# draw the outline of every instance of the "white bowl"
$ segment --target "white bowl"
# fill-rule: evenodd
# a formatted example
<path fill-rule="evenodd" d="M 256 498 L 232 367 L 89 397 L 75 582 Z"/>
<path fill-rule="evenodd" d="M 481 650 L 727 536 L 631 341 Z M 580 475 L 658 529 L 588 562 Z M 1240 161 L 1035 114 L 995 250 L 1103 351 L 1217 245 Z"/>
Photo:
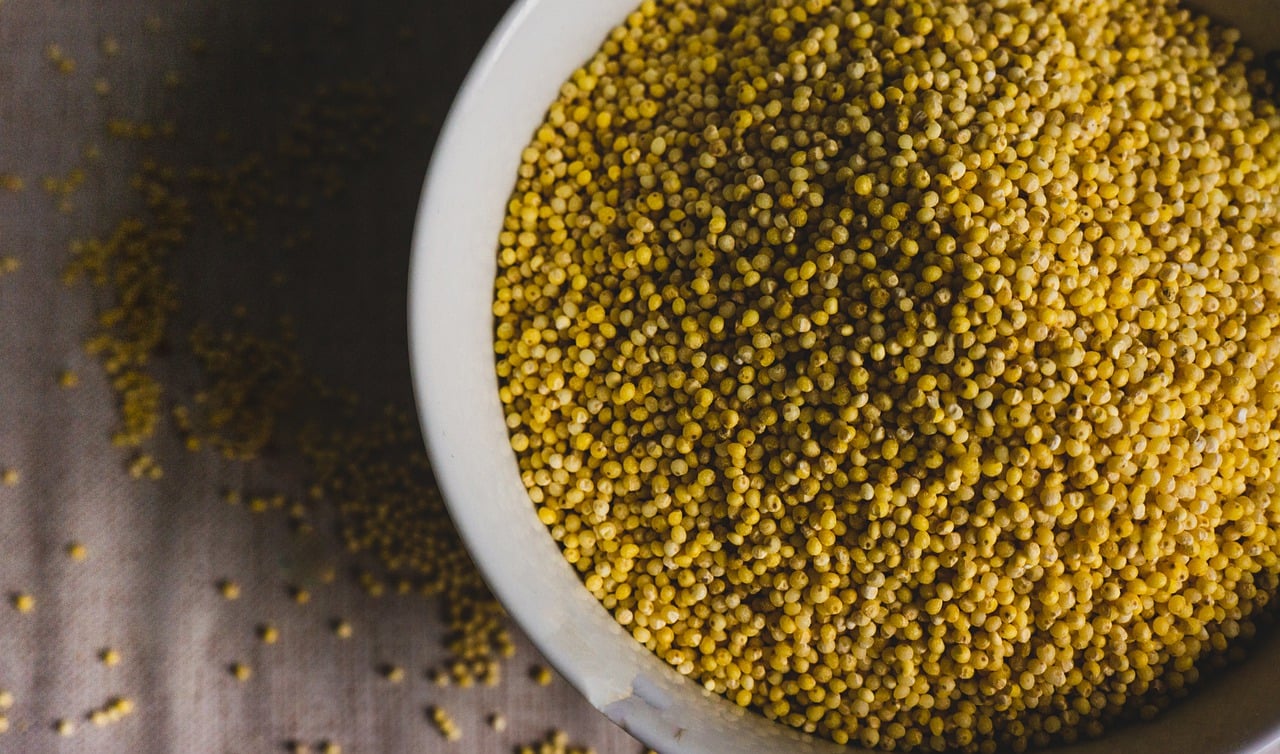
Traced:
<path fill-rule="evenodd" d="M 491 37 L 461 89 L 436 147 L 419 212 L 410 279 L 410 345 L 419 410 L 435 473 L 460 534 L 496 596 L 559 672 L 597 708 L 651 747 L 670 754 L 795 752 L 799 754 L 858 751 L 804 735 L 744 710 L 677 673 L 634 640 L 586 590 L 537 517 L 520 478 L 506 430 L 495 371 L 491 306 L 496 266 L 496 243 L 521 153 L 565 79 L 597 49 L 608 31 L 638 4 L 638 0 L 521 0 L 512 8 Z M 1077 753 L 1258 752 L 1280 748 L 1280 641 L 1270 640 L 1247 663 L 1210 682 L 1155 722 L 1126 726 L 1098 740 L 1057 751 Z M 1222 0 L 1204 5 L 1219 17 L 1239 25 L 1254 44 L 1280 40 L 1280 4 L 1274 0 Z"/>

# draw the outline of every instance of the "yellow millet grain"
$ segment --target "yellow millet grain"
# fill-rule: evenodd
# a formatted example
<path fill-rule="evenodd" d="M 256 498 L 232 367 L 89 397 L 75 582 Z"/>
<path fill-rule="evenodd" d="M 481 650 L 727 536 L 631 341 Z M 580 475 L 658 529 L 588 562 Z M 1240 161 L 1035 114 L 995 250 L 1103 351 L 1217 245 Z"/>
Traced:
<path fill-rule="evenodd" d="M 183 332 L 176 317 L 181 293 L 167 267 L 175 252 L 183 253 L 194 225 L 192 207 L 206 206 L 226 232 L 250 238 L 261 221 L 303 210 L 343 190 L 353 162 L 379 155 L 394 132 L 393 87 L 367 78 L 321 84 L 295 104 L 283 130 L 264 136 L 263 148 L 232 155 L 226 167 L 174 166 L 144 159 L 130 183 L 147 209 L 124 219 L 107 233 L 73 242 L 64 282 L 85 281 L 108 294 L 85 347 L 102 362 L 120 406 L 121 423 L 113 441 L 139 451 L 129 470 L 140 478 L 157 478 L 163 471 L 146 450 L 162 426 L 166 405 L 188 450 L 210 449 L 229 459 L 252 462 L 270 447 L 302 453 L 309 500 L 288 510 L 296 534 L 312 531 L 311 511 L 325 505 L 336 510 L 346 547 L 354 554 L 369 553 L 378 573 L 362 577 L 362 586 L 372 595 L 390 586 L 440 600 L 445 607 L 448 652 L 468 662 L 508 656 L 512 649 L 503 614 L 461 547 L 432 478 L 414 417 L 404 410 L 375 414 L 354 397 L 333 390 L 303 374 L 290 329 L 284 322 L 277 333 L 249 332 L 238 318 L 234 328 L 195 327 Z M 155 366 L 173 350 L 195 357 L 203 386 L 193 395 L 168 395 Z M 113 116 L 105 125 L 109 138 L 141 142 L 181 136 L 172 122 L 147 123 Z M 51 195 L 71 194 L 85 177 L 83 169 L 47 182 Z M 286 246 L 298 247 L 313 242 L 313 231 L 304 226 L 289 234 Z M 246 508 L 265 511 L 285 497 L 245 497 Z M 22 190 L 20 177 L 0 175 L 0 189 Z M 213 141 L 234 147 L 231 131 L 219 128 Z M 203 40 L 192 40 L 193 52 L 207 49 Z"/>
<path fill-rule="evenodd" d="M 543 739 L 530 743 L 517 746 L 515 750 L 518 754 L 596 754 L 593 747 L 572 743 L 567 733 L 560 730 L 551 730 Z"/>
<path fill-rule="evenodd" d="M 530 669 L 530 677 L 538 686 L 549 686 L 553 680 L 553 674 L 551 670 L 545 666 L 537 665 Z"/>
<path fill-rule="evenodd" d="M 764 716 L 836 741 L 883 749 L 993 751 L 1099 735 L 1113 720 L 1154 714 L 1250 639 L 1280 573 L 1280 511 L 1273 474 L 1280 456 L 1280 124 L 1269 83 L 1230 31 L 1163 0 L 879 0 L 696 2 L 646 0 L 566 83 L 524 152 L 499 243 L 494 304 L 497 368 L 512 446 L 536 512 L 589 589 L 638 640 L 684 675 Z"/>
<path fill-rule="evenodd" d="M 229 579 L 222 579 L 217 582 L 217 588 L 221 596 L 227 600 L 237 600 L 241 594 L 241 588 L 237 582 Z"/>
<path fill-rule="evenodd" d="M 279 641 L 280 633 L 278 628 L 274 625 L 270 623 L 265 623 L 258 626 L 255 633 L 258 638 L 262 643 L 270 645 L 275 644 Z"/>
<path fill-rule="evenodd" d="M 456 741 L 462 738 L 462 734 L 460 729 L 451 715 L 441 707 L 433 706 L 428 709 L 428 716 L 432 724 L 440 734 L 448 741 Z"/>
<path fill-rule="evenodd" d="M 132 699 L 125 697 L 113 697 L 100 707 L 94 709 L 85 715 L 85 719 L 96 727 L 103 727 L 120 721 L 134 712 L 135 704 Z"/>
<path fill-rule="evenodd" d="M 405 677 L 405 672 L 404 668 L 398 665 L 390 664 L 385 664 L 379 667 L 379 673 L 384 679 L 393 684 L 399 684 L 403 682 Z"/>

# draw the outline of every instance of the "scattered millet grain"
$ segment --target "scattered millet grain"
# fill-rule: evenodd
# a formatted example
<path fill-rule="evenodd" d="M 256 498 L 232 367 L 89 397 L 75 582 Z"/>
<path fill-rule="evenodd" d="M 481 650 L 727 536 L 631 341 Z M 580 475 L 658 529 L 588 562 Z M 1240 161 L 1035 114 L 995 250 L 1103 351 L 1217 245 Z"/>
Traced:
<path fill-rule="evenodd" d="M 508 723 L 506 716 L 499 712 L 495 712 L 488 715 L 487 720 L 489 727 L 500 734 L 506 730 Z"/>
<path fill-rule="evenodd" d="M 104 648 L 99 652 L 98 657 L 101 663 L 108 667 L 115 667 L 120 663 L 122 658 L 120 652 L 113 648 Z"/>
<path fill-rule="evenodd" d="M 0 711 L 5 711 L 11 709 L 15 702 L 15 696 L 10 690 L 0 690 Z"/>
<path fill-rule="evenodd" d="M 252 669 L 249 665 L 242 663 L 234 663 L 228 667 L 230 673 L 237 681 L 246 681 L 250 679 L 253 673 Z"/>
<path fill-rule="evenodd" d="M 549 686 L 553 680 L 553 674 L 551 670 L 545 666 L 541 665 L 535 665 L 530 670 L 530 677 L 538 686 Z"/>
<path fill-rule="evenodd" d="M 128 463 L 127 470 L 130 476 L 135 479 L 146 479 L 155 480 L 163 476 L 163 468 L 151 454 L 143 452 L 135 455 Z"/>
<path fill-rule="evenodd" d="M 94 709 L 86 714 L 86 720 L 97 727 L 101 727 L 118 722 L 134 712 L 135 704 L 131 699 L 126 697 L 113 697 L 100 707 Z"/>
<path fill-rule="evenodd" d="M 405 679 L 405 672 L 402 666 L 391 664 L 385 664 L 379 667 L 380 675 L 388 682 L 394 684 L 400 684 Z"/>
<path fill-rule="evenodd" d="M 238 583 L 229 579 L 222 579 L 217 584 L 218 591 L 225 600 L 237 600 L 241 594 L 241 589 Z"/>
<path fill-rule="evenodd" d="M 53 730 L 59 735 L 65 737 L 72 737 L 76 732 L 76 725 L 72 720 L 64 718 L 56 720 L 53 724 Z"/>
<path fill-rule="evenodd" d="M 520 745 L 515 748 L 516 754 L 595 754 L 594 748 L 571 743 L 568 734 L 560 730 L 551 730 L 543 739 L 527 744 Z"/>
<path fill-rule="evenodd" d="M 67 369 L 60 372 L 58 376 L 58 382 L 59 386 L 65 389 L 71 389 L 79 386 L 79 375 L 73 370 Z"/>
<path fill-rule="evenodd" d="M 319 750 L 320 754 L 342 754 L 342 747 L 338 743 L 330 741 L 322 741 L 319 746 Z"/>
<path fill-rule="evenodd" d="M 0 276 L 11 274 L 21 269 L 21 259 L 11 256 L 0 257 Z"/>
<path fill-rule="evenodd" d="M 262 643 L 270 645 L 277 643 L 279 639 L 279 631 L 277 627 L 270 623 L 266 623 L 259 626 L 256 631 L 256 635 Z"/>
<path fill-rule="evenodd" d="M 335 636 L 341 639 L 349 639 L 353 633 L 353 628 L 349 621 L 342 619 L 331 621 L 331 627 Z"/>
<path fill-rule="evenodd" d="M 0 734 L 6 733 L 10 730 L 11 724 L 9 719 L 7 715 L 3 713 L 0 713 Z"/>
<path fill-rule="evenodd" d="M 21 477 L 20 472 L 14 468 L 5 468 L 0 474 L 0 484 L 6 487 L 16 487 L 20 481 Z"/>
<path fill-rule="evenodd" d="M 28 593 L 22 592 L 11 595 L 11 604 L 14 609 L 20 613 L 26 614 L 31 612 L 35 609 L 36 603 L 34 596 Z"/>
<path fill-rule="evenodd" d="M 450 672 L 451 684 L 464 689 L 474 686 L 476 678 L 472 670 L 467 663 L 459 662 L 455 662 L 452 666 Z"/>
<path fill-rule="evenodd" d="M 310 591 L 303 587 L 299 586 L 289 586 L 288 593 L 291 599 L 297 604 L 304 605 L 310 602 L 311 596 Z"/>
<path fill-rule="evenodd" d="M 0 173 L 0 189 L 12 193 L 19 193 L 25 190 L 25 180 L 20 176 L 9 173 Z"/>
<path fill-rule="evenodd" d="M 66 545 L 65 550 L 66 555 L 72 560 L 78 562 L 84 562 L 88 557 L 88 549 L 83 543 L 76 541 L 72 541 Z"/>
<path fill-rule="evenodd" d="M 536 512 L 589 589 L 642 644 L 698 683 L 780 722 L 838 741 L 879 748 L 990 751 L 1096 736 L 1113 720 L 1156 712 L 1255 633 L 1255 618 L 1274 596 L 1280 571 L 1280 510 L 1274 473 L 1280 451 L 1280 125 L 1273 88 L 1236 43 L 1239 35 L 1163 0 L 956 2 L 919 0 L 692 3 L 646 0 L 563 87 L 524 153 L 499 244 L 494 306 L 497 367 L 512 445 Z"/>
<path fill-rule="evenodd" d="M 437 706 L 433 706 L 428 709 L 428 716 L 433 725 L 444 738 L 449 741 L 458 741 L 462 736 L 461 731 L 452 717 L 447 711 Z"/>

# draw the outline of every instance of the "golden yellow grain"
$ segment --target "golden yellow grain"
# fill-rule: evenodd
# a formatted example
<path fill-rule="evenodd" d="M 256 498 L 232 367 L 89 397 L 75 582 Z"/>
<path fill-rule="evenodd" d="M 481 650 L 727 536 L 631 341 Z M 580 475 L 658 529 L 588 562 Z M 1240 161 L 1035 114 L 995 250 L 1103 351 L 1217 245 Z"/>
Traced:
<path fill-rule="evenodd" d="M 277 643 L 279 639 L 280 635 L 278 628 L 274 625 L 270 623 L 265 623 L 257 627 L 256 634 L 262 643 L 269 645 Z"/>
<path fill-rule="evenodd" d="M 402 683 L 405 677 L 405 673 L 404 668 L 398 665 L 390 664 L 385 664 L 380 667 L 379 671 L 384 679 L 393 684 L 398 684 Z"/>
<path fill-rule="evenodd" d="M 1150 717 L 1225 660 L 1280 584 L 1280 507 L 1273 470 L 1280 441 L 1280 351 L 1271 346 L 1280 318 L 1280 125 L 1274 87 L 1228 31 L 1164 0 L 991 4 L 929 0 L 742 2 L 733 7 L 645 0 L 565 84 L 523 153 L 498 244 L 493 306 L 497 373 L 511 441 L 532 506 L 586 587 L 639 642 L 698 683 L 770 718 L 846 745 L 903 750 L 1016 751 L 1096 735 L 1127 711 Z"/>
<path fill-rule="evenodd" d="M 539 665 L 535 665 L 530 670 L 530 677 L 538 686 L 549 686 L 553 680 L 553 674 L 551 670 L 545 666 Z"/>
<path fill-rule="evenodd" d="M 452 717 L 447 711 L 440 707 L 433 706 L 428 709 L 428 716 L 433 725 L 440 734 L 448 741 L 458 741 L 462 736 L 461 731 Z"/>
<path fill-rule="evenodd" d="M 520 754 L 596 754 L 593 747 L 572 743 L 567 733 L 560 730 L 552 729 L 543 738 L 530 743 L 517 746 L 515 750 Z"/>

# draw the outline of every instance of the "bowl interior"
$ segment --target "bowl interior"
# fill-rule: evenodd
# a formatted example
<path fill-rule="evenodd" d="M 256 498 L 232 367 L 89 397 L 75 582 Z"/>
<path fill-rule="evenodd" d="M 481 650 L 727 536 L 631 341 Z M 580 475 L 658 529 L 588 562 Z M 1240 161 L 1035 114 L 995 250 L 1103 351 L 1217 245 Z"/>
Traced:
<path fill-rule="evenodd" d="M 625 17 L 639 0 L 520 0 L 495 31 L 460 92 L 436 148 L 419 213 L 410 279 L 410 321 L 412 364 L 419 409 L 434 468 L 451 513 L 473 557 L 498 598 L 558 670 L 595 706 L 653 748 L 669 753 L 738 752 L 794 752 L 802 754 L 858 751 L 802 735 L 743 710 L 678 674 L 632 639 L 586 590 L 536 516 L 523 485 L 508 441 L 494 367 L 491 303 L 496 264 L 496 242 L 522 150 L 567 76 L 596 50 L 608 31 Z M 1260 646 L 1250 662 L 1214 680 L 1156 722 L 1125 727 L 1100 740 L 1062 750 L 1083 754 L 1107 752 L 1262 751 L 1279 738 L 1280 641 L 1273 638 Z M 1260 50 L 1280 46 L 1280 7 L 1272 0 L 1218 0 L 1199 7 L 1244 29 L 1246 39 Z"/>

